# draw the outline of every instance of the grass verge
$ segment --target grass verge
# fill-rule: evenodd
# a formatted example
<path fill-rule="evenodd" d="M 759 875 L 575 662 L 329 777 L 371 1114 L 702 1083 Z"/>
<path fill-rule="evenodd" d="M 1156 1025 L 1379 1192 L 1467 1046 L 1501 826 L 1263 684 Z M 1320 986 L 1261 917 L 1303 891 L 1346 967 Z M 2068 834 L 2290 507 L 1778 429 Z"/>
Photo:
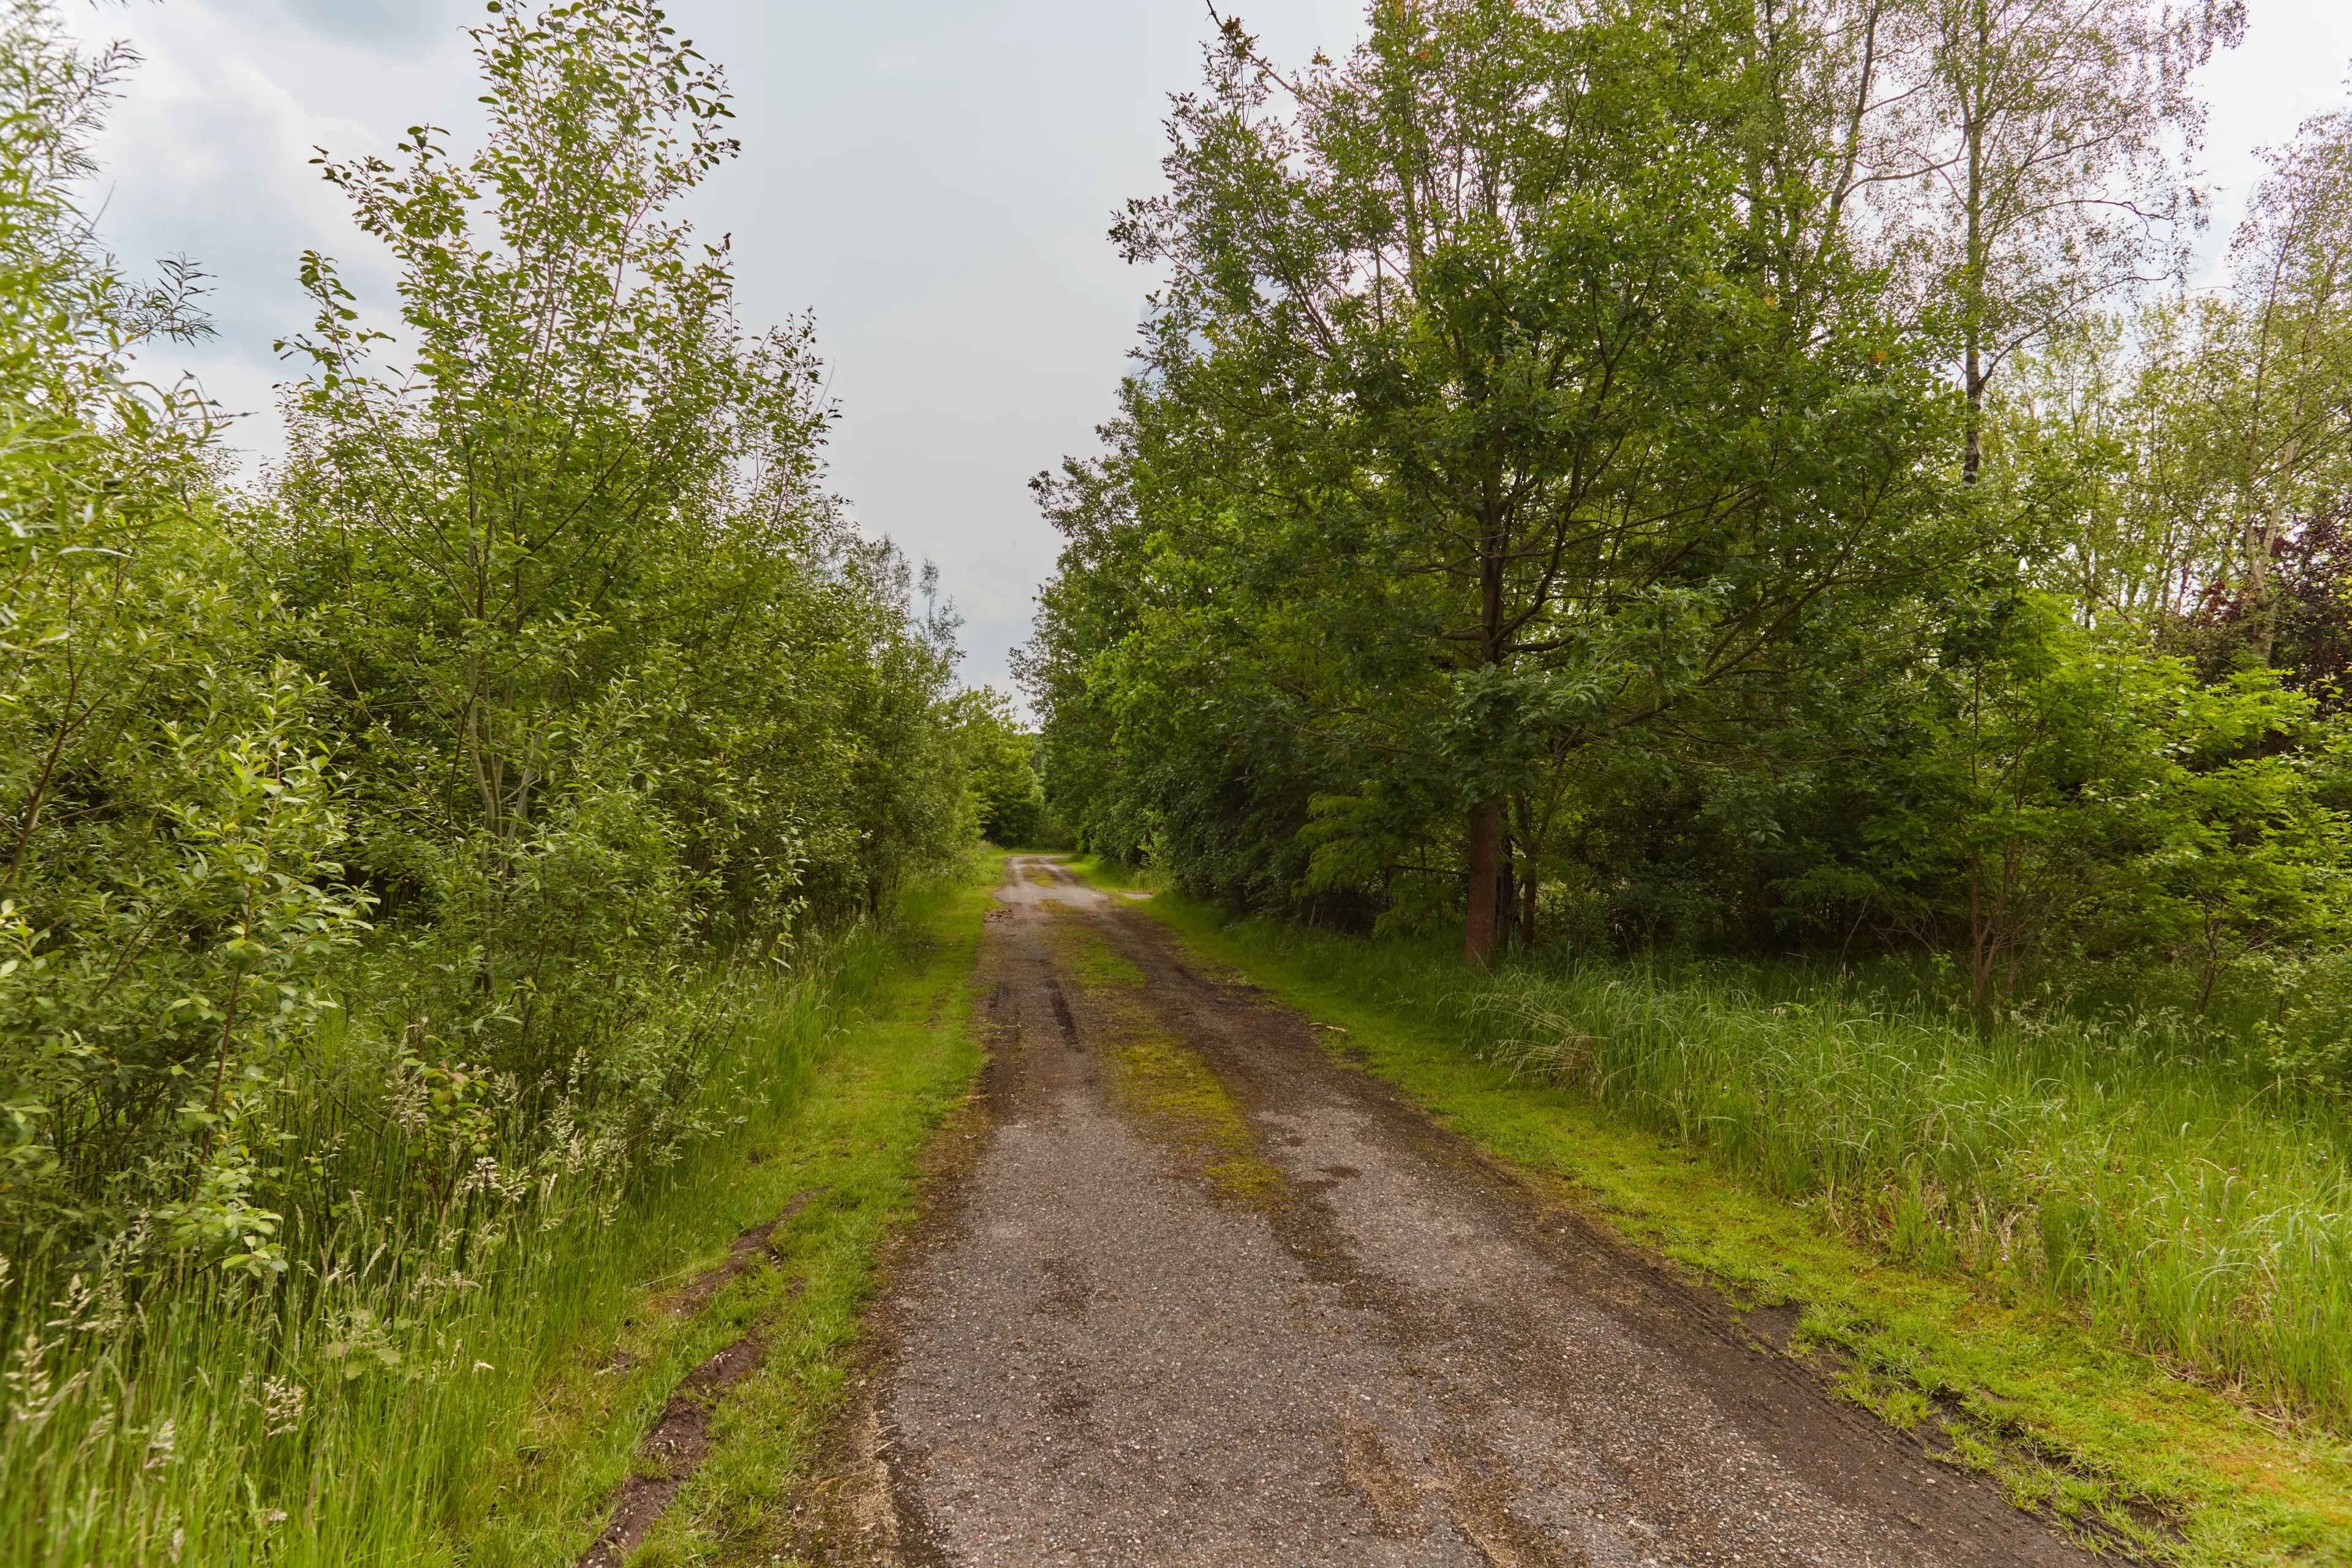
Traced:
<path fill-rule="evenodd" d="M 2352 1563 L 2352 1449 L 2319 1425 L 2284 1418 L 2139 1350 L 2083 1304 L 1969 1273 L 1955 1258 L 1901 1261 L 1816 1204 L 1800 1206 L 1738 1169 L 1738 1152 L 1696 1137 L 1685 1143 L 1581 1089 L 1530 1076 L 1491 1049 L 1493 1020 L 1467 1005 L 1460 972 L 1407 944 L 1367 944 L 1258 921 L 1232 925 L 1216 910 L 1164 891 L 1140 906 L 1175 928 L 1201 954 L 1231 966 L 1309 1016 L 1348 1032 L 1325 1037 L 1327 1047 L 1397 1085 L 1448 1126 L 1635 1241 L 1655 1249 L 1745 1306 L 1801 1305 L 1792 1352 L 1825 1353 L 1842 1392 L 1896 1425 L 1919 1431 L 1953 1462 L 1995 1474 L 2021 1505 L 2050 1512 L 2088 1542 L 2149 1559 L 2196 1565 Z M 1081 859 L 1080 873 L 1114 889 L 1148 885 L 1134 872 Z"/>
<path fill-rule="evenodd" d="M 848 933 L 789 975 L 724 982 L 736 1025 L 712 1110 L 724 1133 L 686 1145 L 676 1162 L 589 1205 L 495 1193 L 476 1198 L 484 1217 L 405 1237 L 375 1223 L 360 1193 L 312 1226 L 295 1214 L 286 1234 L 293 1272 L 273 1289 L 221 1271 L 134 1294 L 112 1278 L 75 1279 L 0 1363 L 0 1563 L 46 1568 L 131 1563 L 289 1568 L 572 1563 L 591 1542 L 640 1441 L 686 1371 L 756 1323 L 771 1337 L 767 1366 L 720 1416 L 721 1437 L 748 1424 L 759 1429 L 758 1485 L 784 1485 L 833 1396 L 880 1241 L 913 1205 L 916 1163 L 936 1122 L 964 1094 L 981 1058 L 965 1028 L 966 990 L 996 858 L 910 896 L 898 926 Z M 824 1189 L 777 1236 L 773 1262 L 744 1272 L 697 1312 L 667 1311 L 663 1299 L 727 1253 L 733 1239 L 814 1187 Z M 729 1519 L 752 1487 L 722 1441 L 715 1478 L 682 1500 L 688 1521 Z M 0 1290 L 27 1290 L 0 1258 Z"/>
<path fill-rule="evenodd" d="M 966 1097 L 982 1059 L 970 1026 L 975 945 L 1002 858 L 988 857 L 983 876 L 932 891 L 846 998 L 845 1020 L 796 1098 L 644 1222 L 661 1241 L 663 1267 L 639 1274 L 618 1310 L 576 1341 L 530 1417 L 484 1476 L 458 1533 L 469 1563 L 521 1565 L 574 1562 L 596 1536 L 640 1443 L 688 1370 L 750 1333 L 767 1346 L 758 1369 L 728 1392 L 713 1411 L 707 1456 L 631 1562 L 644 1568 L 741 1557 L 748 1545 L 788 1541 L 800 1493 L 845 1392 L 861 1311 L 876 1288 L 883 1247 L 917 1210 L 924 1156 L 936 1129 Z M 762 1264 L 737 1275 L 691 1315 L 668 1310 L 677 1289 L 725 1261 L 738 1235 L 791 1212 L 768 1240 Z"/>

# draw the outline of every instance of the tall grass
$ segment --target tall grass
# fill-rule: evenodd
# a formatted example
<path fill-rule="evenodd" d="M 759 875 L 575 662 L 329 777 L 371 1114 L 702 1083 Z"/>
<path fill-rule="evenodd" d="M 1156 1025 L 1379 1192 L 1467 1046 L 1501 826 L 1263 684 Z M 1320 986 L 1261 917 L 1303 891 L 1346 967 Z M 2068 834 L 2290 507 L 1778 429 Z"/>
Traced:
<path fill-rule="evenodd" d="M 1473 978 L 1436 951 L 1267 929 L 1252 938 L 1281 945 L 1307 973 L 1409 1011 L 1515 1071 L 1580 1086 L 1605 1106 L 1709 1154 L 1769 1190 L 1920 1267 L 1964 1270 L 2004 1288 L 2042 1293 L 2122 1339 L 2261 1403 L 2352 1432 L 2352 1107 L 2216 1061 L 2211 1040 L 2164 1014 L 2101 1020 L 2057 1014 L 2009 1016 L 1990 1026 L 1893 977 L 1875 982 L 1790 966 L 1533 962 Z"/>
<path fill-rule="evenodd" d="M 661 1171 L 614 1173 L 584 1155 L 563 1179 L 519 1185 L 479 1184 L 440 1214 L 393 1209 L 355 1190 L 335 1204 L 289 1207 L 282 1240 L 291 1266 L 279 1277 L 186 1267 L 134 1230 L 95 1268 L 30 1258 L 0 1260 L 0 1302 L 11 1337 L 0 1350 L 0 1561 L 30 1568 L 94 1563 L 338 1564 L 453 1561 L 442 1530 L 470 1471 L 524 1420 L 537 1387 L 588 1324 L 615 1317 L 648 1274 L 668 1264 L 728 1145 L 785 1115 L 844 1024 L 863 1010 L 899 962 L 891 938 L 865 929 L 812 953 L 789 974 L 704 976 L 699 1003 L 734 1020 L 702 1089 L 719 1135 L 694 1144 Z M 280 1134 L 287 1159 L 329 1159 L 347 1170 L 370 1124 L 324 1095 Z"/>

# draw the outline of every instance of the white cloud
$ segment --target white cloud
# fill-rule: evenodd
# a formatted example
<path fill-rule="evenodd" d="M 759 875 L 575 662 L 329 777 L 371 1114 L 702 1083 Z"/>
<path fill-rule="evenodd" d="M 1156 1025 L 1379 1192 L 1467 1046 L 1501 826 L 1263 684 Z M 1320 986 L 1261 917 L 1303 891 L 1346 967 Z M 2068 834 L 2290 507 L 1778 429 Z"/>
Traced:
<path fill-rule="evenodd" d="M 299 256 L 308 248 L 335 256 L 362 299 L 390 307 L 394 276 L 381 247 L 353 226 L 345 202 L 311 163 L 321 147 L 339 158 L 389 151 L 404 126 L 425 117 L 472 122 L 472 83 L 452 6 L 440 0 L 204 0 L 108 13 L 91 25 L 117 24 L 141 56 L 96 150 L 102 168 L 92 193 L 105 242 L 136 272 L 165 255 L 186 254 L 213 279 L 207 304 L 219 336 L 210 343 L 150 349 L 147 372 L 162 380 L 184 368 L 227 410 L 244 416 L 233 437 L 255 455 L 268 456 L 281 445 L 271 387 L 287 373 L 270 345 L 304 327 L 310 311 L 296 280 Z"/>
<path fill-rule="evenodd" d="M 100 228 L 110 247 L 136 271 L 163 254 L 186 253 L 213 276 L 215 291 L 207 301 L 220 335 L 218 345 L 182 351 L 215 393 L 240 411 L 267 405 L 268 343 L 299 325 L 306 312 L 296 279 L 297 258 L 310 247 L 349 258 L 368 282 L 384 276 L 339 197 L 307 163 L 317 145 L 373 150 L 377 139 L 355 120 L 311 113 L 278 82 L 198 25 L 153 52 L 132 79 L 99 150 L 102 160 Z"/>

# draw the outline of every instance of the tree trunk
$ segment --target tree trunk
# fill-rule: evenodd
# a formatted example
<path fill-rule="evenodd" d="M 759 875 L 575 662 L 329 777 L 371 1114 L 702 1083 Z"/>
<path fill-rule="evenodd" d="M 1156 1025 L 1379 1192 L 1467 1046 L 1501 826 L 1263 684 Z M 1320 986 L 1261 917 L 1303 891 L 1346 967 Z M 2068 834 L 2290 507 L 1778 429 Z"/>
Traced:
<path fill-rule="evenodd" d="M 1502 903 L 1507 886 L 1501 866 L 1506 799 L 1498 795 L 1474 818 L 1470 828 L 1465 935 L 1465 963 L 1473 969 L 1489 969 L 1494 960 L 1497 933 L 1507 917 Z M 1507 660 L 1505 605 L 1506 531 L 1502 517 L 1500 476 L 1491 471 L 1486 475 L 1479 542 L 1481 654 L 1485 664 L 1499 671 Z"/>
<path fill-rule="evenodd" d="M 1504 826 L 1499 847 L 1496 895 L 1497 951 L 1507 948 L 1513 937 L 1517 883 L 1517 873 L 1518 847 L 1516 837 L 1511 830 L 1511 816 L 1507 807 L 1503 815 Z"/>
<path fill-rule="evenodd" d="M 2287 502 L 2283 493 L 2273 497 L 2248 550 L 2247 571 L 2249 595 L 2254 609 L 2253 645 L 2259 658 L 2266 668 L 2273 664 L 2280 607 L 2277 587 L 2273 581 L 2274 561 L 2287 528 Z M 2283 449 L 2282 473 L 2293 473 L 2300 464 L 2300 441 L 2290 439 Z"/>
<path fill-rule="evenodd" d="M 1464 958 L 1466 967 L 1484 970 L 1492 966 L 1496 943 L 1502 814 L 1500 801 L 1486 806 L 1471 823 L 1468 842 L 1468 882 L 1466 896 Z"/>
<path fill-rule="evenodd" d="M 1966 301 L 1964 385 L 1966 410 L 1963 463 L 1963 481 L 1971 487 L 1979 482 L 1981 462 L 1981 431 L 1986 379 L 1982 363 L 1982 345 L 1988 317 L 1986 280 L 1990 257 L 1985 227 L 1989 180 L 1985 165 L 1986 83 L 1980 79 L 1965 84 L 1962 90 L 1967 164 L 1965 193 L 1966 216 Z M 1969 58 L 1978 71 L 1983 70 L 1992 50 L 1992 20 L 1985 0 L 1976 0 L 1972 12 L 1974 50 Z"/>

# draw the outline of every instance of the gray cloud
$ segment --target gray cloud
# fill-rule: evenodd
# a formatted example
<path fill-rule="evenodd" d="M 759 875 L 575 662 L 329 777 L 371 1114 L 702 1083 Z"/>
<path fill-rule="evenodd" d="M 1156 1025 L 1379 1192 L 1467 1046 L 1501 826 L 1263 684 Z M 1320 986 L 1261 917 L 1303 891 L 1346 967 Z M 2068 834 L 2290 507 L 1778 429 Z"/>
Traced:
<path fill-rule="evenodd" d="M 457 0 L 201 0 L 203 6 L 235 23 L 247 25 L 291 24 L 325 39 L 404 55 L 429 52 L 467 18 L 478 14 L 479 6 L 457 4 Z"/>
<path fill-rule="evenodd" d="M 151 348 L 147 373 L 162 380 L 186 369 L 230 410 L 255 416 L 237 427 L 236 439 L 263 458 L 279 447 L 270 385 L 284 374 L 269 345 L 306 325 L 310 309 L 295 280 L 299 254 L 312 247 L 336 257 L 362 294 L 390 307 L 393 278 L 380 247 L 352 225 L 344 202 L 310 162 L 322 146 L 340 157 L 388 150 L 404 124 L 427 116 L 464 126 L 473 121 L 473 88 L 449 7 L 432 0 L 409 7 L 303 1 L 312 12 L 403 11 L 410 32 L 394 46 L 350 32 L 333 37 L 299 26 L 280 3 L 207 3 L 134 7 L 101 15 L 96 26 L 126 32 L 144 61 L 127 79 L 98 149 L 103 170 L 91 193 L 106 243 L 136 272 L 165 255 L 186 254 L 212 276 L 208 307 L 219 335 L 211 344 Z M 436 44 L 417 18 L 439 15 Z"/>

